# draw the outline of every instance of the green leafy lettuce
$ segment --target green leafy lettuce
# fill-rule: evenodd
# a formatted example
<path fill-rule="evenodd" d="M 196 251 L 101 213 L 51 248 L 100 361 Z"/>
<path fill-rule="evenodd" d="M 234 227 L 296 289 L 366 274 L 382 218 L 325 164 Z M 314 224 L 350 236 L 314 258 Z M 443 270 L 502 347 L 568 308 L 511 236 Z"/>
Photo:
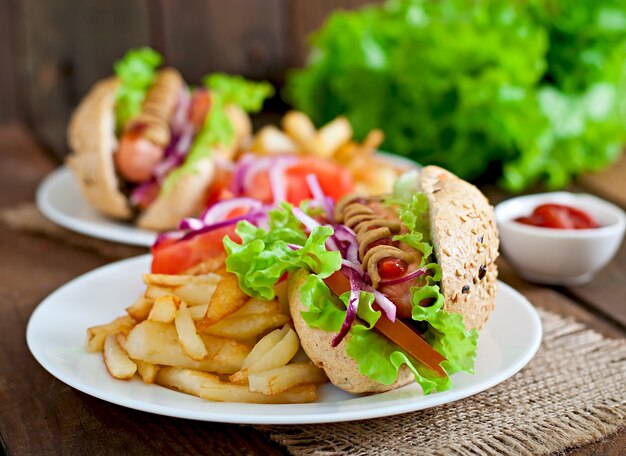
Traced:
<path fill-rule="evenodd" d="M 241 239 L 241 245 L 225 237 L 224 244 L 227 254 L 226 265 L 228 271 L 237 275 L 241 289 L 248 295 L 264 299 L 271 299 L 275 298 L 274 285 L 286 272 L 304 268 L 313 272 L 323 279 L 341 268 L 341 253 L 326 250 L 325 241 L 333 232 L 332 228 L 325 226 L 315 227 L 307 238 L 301 225 L 292 214 L 292 206 L 284 202 L 282 207 L 269 213 L 269 230 L 264 230 L 244 221 L 237 223 L 236 232 Z M 289 244 L 302 247 L 298 249 L 290 247 Z"/>
<path fill-rule="evenodd" d="M 413 158 L 422 164 L 438 164 L 466 179 L 496 180 L 510 190 L 518 191 L 541 181 L 551 188 L 563 186 L 577 173 L 604 168 L 618 157 L 626 140 L 626 13 L 623 0 L 533 0 L 514 2 L 507 0 L 389 0 L 382 5 L 369 6 L 356 11 L 333 13 L 323 27 L 311 37 L 312 52 L 305 68 L 293 71 L 287 77 L 286 95 L 295 106 L 310 115 L 319 126 L 340 115 L 347 115 L 359 140 L 375 127 L 385 131 L 384 149 Z"/>
<path fill-rule="evenodd" d="M 338 252 L 327 252 L 324 241 L 333 231 L 328 227 L 316 227 L 307 240 L 302 227 L 291 212 L 291 206 L 286 204 L 269 214 L 269 232 L 245 222 L 237 224 L 237 233 L 241 238 L 240 244 L 225 237 L 224 242 L 228 256 L 226 262 L 228 270 L 238 276 L 241 288 L 249 295 L 267 299 L 274 298 L 274 286 L 285 272 L 305 268 L 312 272 L 301 290 L 300 297 L 305 309 L 301 316 L 310 326 L 335 333 L 339 332 L 346 315 L 349 291 L 337 298 L 322 280 L 341 267 L 341 258 Z M 461 371 L 472 373 L 478 336 L 475 330 L 466 331 L 461 315 L 448 313 L 442 309 L 444 299 L 437 284 L 441 279 L 441 269 L 432 259 L 432 247 L 429 241 L 428 202 L 424 194 L 417 194 L 400 206 L 399 216 L 410 232 L 397 238 L 423 252 L 422 266 L 431 271 L 425 283 L 411 289 L 414 320 L 428 323 L 425 339 L 447 359 L 441 365 L 448 375 Z M 374 297 L 372 293 L 361 291 L 357 314 L 360 320 L 352 326 L 346 345 L 347 354 L 356 360 L 361 373 L 383 384 L 391 384 L 396 380 L 400 366 L 406 363 L 427 395 L 435 389 L 441 391 L 451 387 L 450 377 L 439 378 L 429 369 L 413 359 L 372 328 L 382 313 L 373 309 Z M 419 306 L 423 299 L 433 299 L 434 303 L 427 307 Z M 293 250 L 288 244 L 304 245 L 301 250 Z"/>
<path fill-rule="evenodd" d="M 162 187 L 162 192 L 168 192 L 177 180 L 185 173 L 194 172 L 196 163 L 202 159 L 210 157 L 215 147 L 226 147 L 231 146 L 235 138 L 235 132 L 234 127 L 227 115 L 226 105 L 237 105 L 245 111 L 251 113 L 257 112 L 261 109 L 265 99 L 272 96 L 274 92 L 273 86 L 266 82 L 254 82 L 247 80 L 240 76 L 231 76 L 221 73 L 216 73 L 205 76 L 203 83 L 211 92 L 211 107 L 203 125 L 193 142 L 183 165 L 168 175 Z"/>
<path fill-rule="evenodd" d="M 115 108 L 116 129 L 120 130 L 127 121 L 138 114 L 147 91 L 155 79 L 157 67 L 162 63 L 162 58 L 159 53 L 147 47 L 144 47 L 130 50 L 118 61 L 114 65 L 114 70 L 120 82 L 116 95 Z"/>

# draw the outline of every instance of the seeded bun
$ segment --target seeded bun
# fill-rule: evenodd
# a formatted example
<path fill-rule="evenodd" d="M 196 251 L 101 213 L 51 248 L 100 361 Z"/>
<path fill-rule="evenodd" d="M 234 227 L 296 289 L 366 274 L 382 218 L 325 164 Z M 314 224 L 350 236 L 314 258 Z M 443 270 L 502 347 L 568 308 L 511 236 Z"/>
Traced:
<path fill-rule="evenodd" d="M 401 366 L 396 382 L 390 385 L 386 385 L 376 382 L 364 375 L 360 374 L 356 361 L 346 354 L 346 345 L 352 336 L 348 334 L 337 347 L 331 349 L 331 341 L 336 334 L 311 327 L 301 318 L 300 312 L 306 310 L 300 299 L 300 291 L 310 273 L 304 269 L 289 273 L 288 295 L 290 310 L 294 323 L 295 329 L 300 339 L 302 348 L 316 366 L 323 369 L 331 382 L 340 388 L 353 394 L 364 393 L 376 393 L 391 390 L 405 385 L 414 381 L 413 373 L 404 365 Z"/>
<path fill-rule="evenodd" d="M 474 186 L 460 179 L 451 173 L 439 167 L 427 166 L 421 172 L 419 190 L 425 193 L 429 199 L 432 241 L 436 258 L 442 269 L 441 290 L 445 301 L 443 309 L 463 315 L 466 328 L 481 328 L 494 308 L 497 272 L 495 261 L 498 255 L 498 235 L 492 208 L 482 193 Z M 303 349 L 315 364 L 323 369 L 333 384 L 350 393 L 373 393 L 391 390 L 415 381 L 413 375 L 405 365 L 401 366 L 397 381 L 390 385 L 381 384 L 360 373 L 356 361 L 347 355 L 345 347 L 351 333 L 335 348 L 330 348 L 334 333 L 309 327 L 299 314 L 305 309 L 300 299 L 300 291 L 310 273 L 306 269 L 289 273 L 289 305 L 295 328 L 300 338 Z"/>
<path fill-rule="evenodd" d="M 137 224 L 143 228 L 157 230 L 175 229 L 182 218 L 196 215 L 203 209 L 206 194 L 214 176 L 214 160 L 211 158 L 198 161 L 193 172 L 186 173 L 180 177 L 169 191 L 161 194 L 143 213 L 137 214 L 130 204 L 127 196 L 121 191 L 121 184 L 116 172 L 113 157 L 118 145 L 118 141 L 115 135 L 115 123 L 114 108 L 119 79 L 112 77 L 97 83 L 83 99 L 71 118 L 68 130 L 68 140 L 72 153 L 67 159 L 67 165 L 73 171 L 82 193 L 88 202 L 100 212 L 110 217 L 122 220 L 132 220 L 136 217 Z M 232 146 L 216 148 L 213 152 L 213 156 L 231 160 L 241 144 L 247 140 L 251 134 L 251 123 L 248 115 L 237 106 L 229 105 L 225 110 L 234 127 L 235 139 Z"/>

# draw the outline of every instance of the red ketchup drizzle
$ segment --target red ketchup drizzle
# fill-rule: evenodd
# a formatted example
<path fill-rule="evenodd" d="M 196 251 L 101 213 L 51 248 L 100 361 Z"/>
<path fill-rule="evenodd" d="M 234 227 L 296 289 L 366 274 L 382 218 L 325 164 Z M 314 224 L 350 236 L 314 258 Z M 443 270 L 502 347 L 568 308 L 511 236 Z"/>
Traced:
<path fill-rule="evenodd" d="M 408 266 L 404 260 L 392 257 L 386 257 L 379 261 L 378 266 L 379 274 L 382 279 L 393 279 L 398 278 L 402 276 L 406 273 Z"/>

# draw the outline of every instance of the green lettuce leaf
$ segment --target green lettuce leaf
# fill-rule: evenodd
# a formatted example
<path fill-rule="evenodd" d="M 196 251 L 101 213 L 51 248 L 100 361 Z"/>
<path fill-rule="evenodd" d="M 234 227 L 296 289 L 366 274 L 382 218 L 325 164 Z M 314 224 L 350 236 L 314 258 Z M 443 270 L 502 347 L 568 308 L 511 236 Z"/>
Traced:
<path fill-rule="evenodd" d="M 325 240 L 334 233 L 332 228 L 325 226 L 315 227 L 307 238 L 301 225 L 296 225 L 295 218 L 291 213 L 292 206 L 285 202 L 281 208 L 270 212 L 269 231 L 259 228 L 245 221 L 239 222 L 236 228 L 236 233 L 241 239 L 241 245 L 226 237 L 223 242 L 227 253 L 226 265 L 228 271 L 237 275 L 241 289 L 249 295 L 263 299 L 271 299 L 275 298 L 274 285 L 288 271 L 305 268 L 324 278 L 329 276 L 341 267 L 341 256 L 339 252 L 326 251 Z M 293 243 L 302 247 L 296 251 L 287 245 Z"/>
<path fill-rule="evenodd" d="M 130 50 L 118 61 L 114 65 L 114 71 L 120 81 L 120 85 L 117 90 L 116 96 L 115 107 L 116 128 L 119 130 L 133 117 L 139 114 L 141 106 L 147 91 L 153 82 L 156 76 L 156 69 L 162 62 L 162 58 L 160 54 L 148 47 L 144 47 Z"/>
<path fill-rule="evenodd" d="M 255 113 L 261 110 L 264 100 L 274 95 L 274 88 L 269 82 L 252 82 L 240 76 L 232 76 L 221 73 L 213 73 L 205 77 L 203 81 L 204 85 L 213 92 L 221 95 L 225 104 L 236 104 L 249 113 Z"/>

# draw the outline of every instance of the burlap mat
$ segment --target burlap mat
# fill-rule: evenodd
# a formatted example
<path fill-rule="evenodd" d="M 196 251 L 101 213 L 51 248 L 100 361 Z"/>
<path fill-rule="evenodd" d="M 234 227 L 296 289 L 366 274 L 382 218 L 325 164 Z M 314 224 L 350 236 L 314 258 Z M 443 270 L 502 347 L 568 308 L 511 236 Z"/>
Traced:
<path fill-rule="evenodd" d="M 607 339 L 577 322 L 540 310 L 544 331 L 542 347 L 529 365 L 509 380 L 480 394 L 448 405 L 402 415 L 365 421 L 299 426 L 264 426 L 260 429 L 269 433 L 270 438 L 295 455 L 489 455 L 504 454 L 527 455 L 550 454 L 598 440 L 616 431 L 626 423 L 626 340 Z"/>
<path fill-rule="evenodd" d="M 0 208 L 0 223 L 10 229 L 29 234 L 39 235 L 70 246 L 94 252 L 111 261 L 122 259 L 141 254 L 148 253 L 148 249 L 109 242 L 82 235 L 62 228 L 46 218 L 38 209 L 34 203 L 24 203 L 16 206 Z"/>

